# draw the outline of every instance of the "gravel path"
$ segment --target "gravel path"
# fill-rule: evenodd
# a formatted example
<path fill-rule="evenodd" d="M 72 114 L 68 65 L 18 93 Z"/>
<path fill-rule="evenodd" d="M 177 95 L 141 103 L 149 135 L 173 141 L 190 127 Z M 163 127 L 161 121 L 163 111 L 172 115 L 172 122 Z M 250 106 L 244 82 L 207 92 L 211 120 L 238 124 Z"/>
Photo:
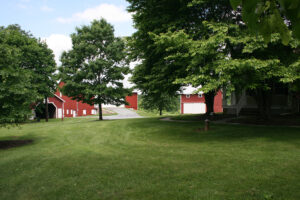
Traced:
<path fill-rule="evenodd" d="M 111 110 L 114 112 L 119 114 L 118 115 L 104 116 L 103 115 L 103 119 L 107 120 L 122 119 L 138 118 L 142 118 L 142 116 L 138 115 L 135 111 L 128 109 L 124 108 L 120 108 L 116 107 L 117 108 L 105 108 Z"/>

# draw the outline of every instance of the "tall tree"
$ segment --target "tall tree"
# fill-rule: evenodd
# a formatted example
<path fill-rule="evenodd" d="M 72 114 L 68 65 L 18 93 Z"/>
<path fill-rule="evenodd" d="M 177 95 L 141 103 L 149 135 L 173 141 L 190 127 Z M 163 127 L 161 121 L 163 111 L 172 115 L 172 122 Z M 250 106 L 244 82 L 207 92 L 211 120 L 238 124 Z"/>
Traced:
<path fill-rule="evenodd" d="M 188 84 L 198 88 L 195 92 L 203 91 L 205 94 L 205 100 L 207 107 L 207 114 L 214 114 L 214 98 L 217 93 L 222 87 L 224 83 L 224 77 L 219 74 L 216 70 L 219 66 L 219 62 L 226 58 L 225 39 L 225 34 L 228 28 L 214 25 L 210 23 L 205 22 L 203 27 L 207 30 L 207 34 L 211 33 L 210 35 L 199 40 L 194 40 L 183 30 L 172 32 L 170 31 L 164 34 L 154 35 L 154 40 L 157 47 L 165 48 L 167 57 L 165 57 L 166 63 L 178 64 L 185 63 L 186 65 L 185 70 L 186 72 L 184 77 L 178 77 L 175 82 L 176 83 Z"/>
<path fill-rule="evenodd" d="M 7 27 L 0 27 L 0 44 L 1 48 L 0 69 L 0 103 L 1 107 L 0 118 L 0 123 L 16 123 L 24 121 L 31 113 L 31 108 L 32 104 L 44 98 L 46 92 L 49 94 L 54 83 L 53 74 L 56 69 L 52 51 L 47 48 L 46 44 L 36 39 L 29 33 L 24 31 L 17 25 L 10 25 Z"/>
<path fill-rule="evenodd" d="M 184 31 L 170 32 L 155 36 L 156 45 L 164 47 L 169 54 L 165 58 L 168 63 L 182 62 L 182 58 L 187 59 L 188 67 L 186 68 L 188 75 L 184 78 L 178 79 L 177 82 L 189 83 L 193 85 L 203 85 L 201 89 L 205 92 L 213 92 L 223 88 L 230 92 L 234 91 L 239 92 L 246 90 L 255 98 L 261 115 L 265 119 L 270 118 L 270 110 L 272 103 L 272 95 L 276 86 L 288 83 L 296 84 L 299 79 L 299 73 L 300 69 L 298 48 L 299 50 L 299 42 L 295 39 L 287 46 L 282 45 L 279 35 L 274 34 L 270 43 L 267 46 L 262 37 L 257 37 L 248 32 L 246 28 L 233 24 L 229 24 L 210 22 L 205 22 L 204 24 L 210 32 L 210 36 L 201 40 L 194 40 L 187 35 Z M 189 48 L 189 51 L 184 50 Z"/>
<path fill-rule="evenodd" d="M 57 69 L 56 64 L 54 59 L 54 55 L 51 49 L 49 49 L 46 43 L 40 40 L 38 40 L 34 50 L 32 51 L 26 51 L 26 61 L 22 64 L 31 66 L 27 68 L 34 72 L 34 76 L 32 82 L 39 95 L 41 96 L 40 100 L 41 104 L 45 100 L 45 116 L 47 123 L 49 118 L 48 109 L 48 97 L 51 97 L 55 91 L 57 86 L 57 81 L 56 83 L 57 78 L 55 73 Z"/>
<path fill-rule="evenodd" d="M 204 38 L 207 34 L 202 22 L 205 20 L 210 20 L 227 22 L 238 21 L 239 18 L 231 7 L 229 0 L 203 0 L 199 1 L 191 0 L 157 0 L 153 1 L 133 0 L 127 0 L 130 4 L 129 11 L 134 13 L 133 17 L 137 31 L 132 37 L 132 51 L 135 56 L 141 60 L 141 64 L 136 67 L 133 74 L 132 80 L 145 95 L 163 96 L 167 94 L 173 97 L 185 84 L 181 82 L 174 82 L 179 78 L 183 78 L 187 76 L 186 68 L 188 64 L 183 57 L 182 62 L 169 62 L 164 59 L 168 54 L 163 46 L 156 46 L 153 35 L 157 35 L 165 33 L 169 31 L 174 32 L 174 31 L 183 30 L 193 39 L 199 39 Z M 213 95 L 206 95 L 207 98 Z"/>
<path fill-rule="evenodd" d="M 76 100 L 92 105 L 97 104 L 99 105 L 99 120 L 103 120 L 102 113 L 102 104 L 110 104 L 119 105 L 125 103 L 125 96 L 129 94 L 131 90 L 123 88 L 122 80 L 129 71 L 128 63 L 126 57 L 125 43 L 122 39 L 114 36 L 114 30 L 112 26 L 103 19 L 99 20 L 95 20 L 89 25 L 76 28 L 76 32 L 71 35 L 73 45 L 72 50 L 63 53 L 61 59 L 62 63 L 62 67 L 60 67 L 60 74 L 63 82 L 65 82 L 62 92 Z"/>

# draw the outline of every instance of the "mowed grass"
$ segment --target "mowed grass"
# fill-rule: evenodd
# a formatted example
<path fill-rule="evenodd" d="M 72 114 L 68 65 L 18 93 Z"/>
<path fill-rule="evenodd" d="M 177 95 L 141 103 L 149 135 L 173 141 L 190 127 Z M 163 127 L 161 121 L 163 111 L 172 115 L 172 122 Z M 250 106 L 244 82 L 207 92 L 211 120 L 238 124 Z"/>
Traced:
<path fill-rule="evenodd" d="M 66 119 L 62 122 L 57 120 L 46 123 L 34 123 L 8 129 L 0 128 L 0 140 L 15 139 L 34 139 L 34 144 L 4 150 L 0 150 L 0 199 L 6 200 L 17 199 L 23 200 L 86 199 L 125 199 L 148 200 L 199 199 L 203 200 L 212 199 L 286 199 L 300 199 L 300 128 L 239 126 L 225 125 L 212 125 L 211 131 L 207 132 L 197 131 L 203 125 L 199 122 L 184 123 L 159 121 L 157 118 L 110 121 L 94 121 L 96 119 L 80 118 L 78 119 Z"/>

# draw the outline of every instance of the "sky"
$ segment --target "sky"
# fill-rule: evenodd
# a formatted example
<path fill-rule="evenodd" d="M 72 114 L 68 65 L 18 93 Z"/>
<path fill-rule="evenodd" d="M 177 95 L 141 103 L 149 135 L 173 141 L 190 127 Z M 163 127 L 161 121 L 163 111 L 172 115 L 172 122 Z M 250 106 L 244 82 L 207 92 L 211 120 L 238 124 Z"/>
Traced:
<path fill-rule="evenodd" d="M 6 26 L 10 24 L 19 24 L 23 30 L 28 31 L 35 37 L 46 41 L 48 45 L 54 52 L 56 62 L 60 65 L 59 58 L 63 51 L 71 49 L 72 45 L 70 37 L 70 34 L 75 32 L 75 27 L 79 27 L 82 25 L 88 25 L 93 20 L 103 18 L 105 19 L 115 27 L 115 36 L 130 36 L 135 30 L 133 27 L 132 15 L 125 10 L 129 4 L 124 0 L 0 0 L 0 26 Z"/>
<path fill-rule="evenodd" d="M 103 18 L 105 19 L 114 26 L 116 36 L 130 36 L 135 30 L 133 27 L 132 15 L 125 10 L 129 4 L 124 0 L 0 0 L 0 26 L 6 26 L 12 24 L 19 24 L 23 30 L 28 31 L 35 37 L 44 40 L 53 51 L 56 63 L 60 66 L 61 62 L 59 60 L 61 53 L 72 48 L 72 44 L 70 34 L 75 32 L 75 28 L 84 25 L 88 25 L 93 20 Z M 123 81 L 124 87 L 128 88 L 134 86 L 129 81 L 130 75 L 126 75 Z M 137 63 L 131 63 L 129 67 L 133 68 Z"/>
<path fill-rule="evenodd" d="M 70 34 L 75 32 L 75 28 L 84 25 L 88 25 L 93 20 L 103 18 L 105 19 L 115 27 L 115 36 L 129 36 L 136 31 L 133 27 L 132 15 L 125 10 L 129 4 L 126 0 L 0 0 L 0 26 L 6 26 L 10 24 L 19 24 L 23 30 L 28 31 L 35 37 L 46 41 L 48 47 L 52 49 L 55 55 L 55 59 L 58 65 L 61 64 L 59 60 L 61 53 L 72 48 L 72 43 L 70 38 Z M 125 87 L 129 87 L 134 86 L 128 81 L 131 75 L 127 75 L 123 82 Z M 132 68 L 139 63 L 135 62 L 130 64 L 131 69 Z M 191 89 L 187 89 L 187 93 L 191 93 Z"/>

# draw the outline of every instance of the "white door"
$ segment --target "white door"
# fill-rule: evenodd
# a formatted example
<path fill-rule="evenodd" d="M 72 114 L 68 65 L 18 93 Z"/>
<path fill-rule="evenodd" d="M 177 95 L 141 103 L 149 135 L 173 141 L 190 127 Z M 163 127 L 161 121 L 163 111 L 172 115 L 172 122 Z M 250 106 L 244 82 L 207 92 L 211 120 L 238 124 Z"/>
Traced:
<path fill-rule="evenodd" d="M 204 103 L 184 103 L 183 106 L 183 113 L 186 114 L 202 114 L 206 112 L 206 104 Z"/>
<path fill-rule="evenodd" d="M 76 117 L 76 112 L 77 111 L 73 110 L 73 117 Z"/>
<path fill-rule="evenodd" d="M 58 108 L 58 118 L 62 118 L 62 109 L 60 108 Z"/>

